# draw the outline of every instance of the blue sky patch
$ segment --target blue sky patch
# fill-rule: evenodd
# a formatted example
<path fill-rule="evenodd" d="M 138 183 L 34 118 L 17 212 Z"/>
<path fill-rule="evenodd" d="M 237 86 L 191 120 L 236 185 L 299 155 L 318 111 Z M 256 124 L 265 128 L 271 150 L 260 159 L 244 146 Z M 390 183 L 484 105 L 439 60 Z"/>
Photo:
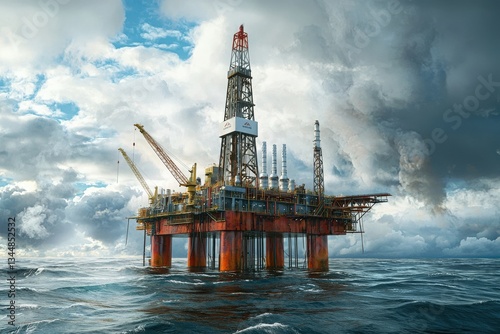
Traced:
<path fill-rule="evenodd" d="M 74 102 L 58 103 L 56 102 L 49 105 L 52 110 L 59 110 L 60 112 L 60 116 L 56 118 L 58 118 L 62 120 L 69 120 L 71 119 L 78 114 L 79 110 L 79 108 Z"/>
<path fill-rule="evenodd" d="M 146 47 L 151 47 L 175 53 L 179 56 L 180 59 L 185 60 L 190 57 L 193 45 L 189 37 L 189 31 L 197 25 L 193 22 L 180 21 L 178 22 L 172 21 L 162 17 L 159 11 L 158 2 L 153 2 L 144 0 L 140 1 L 133 1 L 129 0 L 125 2 L 126 18 L 124 27 L 123 36 L 113 43 L 115 47 L 119 48 L 134 45 L 142 45 Z"/>

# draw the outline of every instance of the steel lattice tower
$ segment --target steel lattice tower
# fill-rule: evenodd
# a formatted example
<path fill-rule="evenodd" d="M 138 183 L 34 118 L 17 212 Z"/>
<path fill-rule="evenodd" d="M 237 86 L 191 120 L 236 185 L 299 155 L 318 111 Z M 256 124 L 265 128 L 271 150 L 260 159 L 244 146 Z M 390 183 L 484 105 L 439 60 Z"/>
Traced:
<path fill-rule="evenodd" d="M 235 33 L 233 39 L 231 60 L 228 73 L 228 81 L 224 119 L 221 128 L 221 147 L 219 165 L 219 179 L 226 185 L 258 186 L 258 169 L 256 143 L 256 138 L 258 134 L 258 125 L 254 118 L 254 107 L 252 90 L 250 62 L 248 47 L 248 36 L 241 24 L 239 31 Z"/>
<path fill-rule="evenodd" d="M 319 123 L 316 119 L 314 127 L 315 138 L 314 143 L 314 192 L 318 197 L 320 201 L 324 195 L 324 179 L 323 166 L 322 151 L 320 145 L 320 136 Z"/>

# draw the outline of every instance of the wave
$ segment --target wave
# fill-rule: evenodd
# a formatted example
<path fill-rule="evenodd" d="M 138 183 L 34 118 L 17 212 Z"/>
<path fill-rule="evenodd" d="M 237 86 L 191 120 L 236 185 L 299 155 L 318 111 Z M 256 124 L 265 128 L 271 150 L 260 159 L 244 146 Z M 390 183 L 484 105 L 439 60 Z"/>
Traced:
<path fill-rule="evenodd" d="M 74 261 L 54 259 L 30 262 L 17 273 L 17 290 L 19 294 L 19 321 L 23 319 L 21 333 L 100 332 L 124 333 L 151 332 L 173 332 L 294 333 L 413 332 L 495 332 L 494 326 L 500 322 L 500 294 L 497 288 L 497 271 L 500 261 L 487 261 L 479 268 L 464 261 L 434 261 L 400 260 L 396 261 L 350 260 L 339 262 L 333 271 L 322 274 L 310 274 L 306 271 L 293 270 L 276 273 L 247 273 L 191 272 L 185 268 L 185 261 L 166 270 L 155 270 L 119 260 L 91 262 L 91 259 Z"/>
<path fill-rule="evenodd" d="M 168 280 L 166 281 L 172 283 L 177 284 L 194 285 L 203 285 L 206 283 L 202 282 L 194 282 L 184 281 L 172 279 L 173 280 Z"/>
<path fill-rule="evenodd" d="M 49 327 L 53 324 L 61 321 L 61 320 L 57 318 L 55 319 L 51 319 L 35 321 L 30 322 L 18 325 L 20 326 L 16 328 L 16 333 L 25 333 L 29 334 L 34 333 L 40 333 L 45 331 L 41 329 L 45 327 Z"/>
<path fill-rule="evenodd" d="M 240 333 L 300 333 L 288 326 L 280 323 L 276 323 L 270 324 L 262 323 L 252 326 L 248 327 L 244 329 L 234 332 L 235 334 Z"/>
<path fill-rule="evenodd" d="M 76 268 L 73 270 L 63 269 L 57 268 L 37 267 L 28 268 L 24 267 L 16 268 L 16 277 L 30 280 L 34 280 L 44 278 L 44 279 L 57 278 L 63 278 L 73 277 L 75 278 L 90 277 L 91 275 L 80 270 Z"/>
<path fill-rule="evenodd" d="M 31 304 L 27 303 L 29 304 L 18 304 L 16 308 L 21 310 L 26 309 L 37 309 L 41 308 L 41 306 L 36 304 Z"/>
<path fill-rule="evenodd" d="M 464 329 L 484 331 L 486 326 L 492 323 L 493 319 L 496 319 L 496 323 L 500 324 L 500 301 L 496 300 L 490 300 L 486 301 L 480 301 L 465 303 L 446 303 L 446 301 L 440 303 L 425 301 L 418 301 L 408 302 L 394 308 L 394 311 L 401 316 L 401 319 L 420 321 L 425 321 L 434 326 L 434 327 L 445 326 L 448 328 L 460 328 Z"/>

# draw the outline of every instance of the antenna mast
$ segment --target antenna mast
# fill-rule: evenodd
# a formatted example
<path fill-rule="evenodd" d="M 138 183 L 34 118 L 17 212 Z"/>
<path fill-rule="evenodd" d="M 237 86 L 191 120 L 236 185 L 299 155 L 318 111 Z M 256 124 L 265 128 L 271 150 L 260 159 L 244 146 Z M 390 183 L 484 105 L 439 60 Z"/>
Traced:
<path fill-rule="evenodd" d="M 314 193 L 318 196 L 318 200 L 321 201 L 324 195 L 324 181 L 323 164 L 322 151 L 320 145 L 320 137 L 319 122 L 320 121 L 316 120 L 314 126 L 314 132 L 315 136 L 314 143 Z"/>

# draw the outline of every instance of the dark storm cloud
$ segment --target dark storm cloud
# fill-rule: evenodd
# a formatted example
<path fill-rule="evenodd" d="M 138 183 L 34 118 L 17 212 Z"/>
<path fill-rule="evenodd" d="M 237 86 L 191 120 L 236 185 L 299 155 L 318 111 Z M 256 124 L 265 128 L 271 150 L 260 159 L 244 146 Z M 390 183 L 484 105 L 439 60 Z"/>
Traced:
<path fill-rule="evenodd" d="M 15 217 L 20 237 L 16 239 L 16 243 L 21 247 L 52 247 L 66 237 L 74 233 L 74 227 L 65 220 L 65 211 L 67 204 L 67 199 L 71 198 L 75 195 L 75 191 L 70 184 L 57 182 L 53 183 L 47 182 L 42 182 L 36 191 L 29 191 L 18 186 L 4 188 L 0 194 L 0 208 L 3 217 Z M 2 231 L 2 236 L 5 236 L 6 231 Z"/>
<path fill-rule="evenodd" d="M 126 227 L 126 217 L 130 216 L 130 212 L 126 207 L 132 196 L 139 194 L 129 189 L 123 189 L 120 191 L 103 190 L 85 195 L 78 201 L 70 204 L 66 211 L 68 221 L 78 226 L 78 229 L 94 239 L 104 241 L 106 244 L 114 242 L 125 235 Z"/>
<path fill-rule="evenodd" d="M 19 119 L 15 112 L 10 112 L 10 117 L 2 117 L 2 126 L 4 129 L 1 136 L 3 145 L 2 150 L 7 157 L 0 162 L 0 168 L 15 171 L 19 179 L 40 179 L 45 175 L 49 176 L 58 169 L 57 165 L 61 163 L 66 163 L 71 156 L 78 152 L 80 143 L 85 141 L 85 138 L 76 134 L 67 132 L 62 125 L 55 120 L 42 117 L 30 116 Z"/>
<path fill-rule="evenodd" d="M 401 186 L 410 194 L 435 205 L 440 205 L 446 196 L 444 188 L 448 180 L 454 178 L 469 180 L 479 177 L 499 177 L 500 161 L 496 152 L 500 146 L 500 70 L 497 63 L 500 58 L 500 21 L 498 17 L 500 5 L 497 1 L 456 1 L 452 3 L 443 1 L 390 1 L 354 2 L 333 2 L 317 2 L 325 10 L 325 14 L 318 16 L 318 22 L 328 21 L 327 25 L 307 25 L 294 35 L 297 41 L 291 51 L 312 62 L 343 64 L 344 71 L 328 71 L 326 67 L 322 69 L 324 80 L 323 85 L 337 102 L 332 113 L 336 116 L 347 115 L 358 122 L 351 126 L 373 126 L 386 136 L 386 141 L 399 155 L 400 159 L 391 159 L 388 154 L 373 155 L 375 169 L 398 170 Z M 338 175 L 350 175 L 352 168 L 349 147 L 341 143 L 340 148 L 348 155 L 340 158 L 333 171 Z M 338 130 L 332 124 L 333 138 L 338 138 Z M 362 82 L 358 72 L 367 73 Z M 384 183 L 392 183 L 387 179 L 380 179 Z"/>
<path fill-rule="evenodd" d="M 75 182 L 77 177 L 83 182 L 91 182 L 95 180 L 85 180 L 84 178 L 92 179 L 93 175 L 78 175 L 80 168 L 80 164 L 94 164 L 104 171 L 109 169 L 109 158 L 117 155 L 116 148 L 105 145 L 98 140 L 104 136 L 114 137 L 115 133 L 103 134 L 106 129 L 93 129 L 89 131 L 84 127 L 80 129 L 69 129 L 56 120 L 44 117 L 28 115 L 21 116 L 12 111 L 6 111 L 0 118 L 2 125 L 0 136 L 3 145 L 1 153 L 4 157 L 0 162 L 0 168 L 15 172 L 17 180 L 37 180 L 37 182 L 50 182 L 55 178 L 64 177 L 66 181 Z"/>
<path fill-rule="evenodd" d="M 123 188 L 118 191 L 113 191 L 106 189 L 97 189 L 90 193 L 84 195 L 78 200 L 73 200 L 76 195 L 76 191 L 71 182 L 63 182 L 53 183 L 48 182 L 40 184 L 41 188 L 31 192 L 19 187 L 6 187 L 0 194 L 0 212 L 3 217 L 16 217 L 19 236 L 16 240 L 19 247 L 32 247 L 44 251 L 66 243 L 79 234 L 101 241 L 104 245 L 111 246 L 117 241 L 125 238 L 126 230 L 126 217 L 134 215 L 126 206 L 133 196 L 138 196 L 137 192 L 128 188 Z M 1 231 L 1 236 L 6 237 L 6 231 Z M 129 247 L 130 252 L 138 251 Z M 65 173 L 65 178 L 73 171 Z"/>
<path fill-rule="evenodd" d="M 75 131 L 70 131 L 57 121 L 45 117 L 31 116 L 16 117 L 16 113 L 6 110 L 2 117 L 2 154 L 5 158 L 0 161 L 0 168 L 9 172 L 6 177 L 15 176 L 18 181 L 28 181 L 32 184 L 5 186 L 0 194 L 0 211 L 3 217 L 17 217 L 20 238 L 17 241 L 20 247 L 34 247 L 40 250 L 45 250 L 53 248 L 68 241 L 79 232 L 105 243 L 112 242 L 124 237 L 125 218 L 133 213 L 124 208 L 136 193 L 126 188 L 122 193 L 98 190 L 90 195 L 84 195 L 79 201 L 75 201 L 80 192 L 79 188 L 85 184 L 93 183 L 96 176 L 80 172 L 80 163 L 91 164 L 105 171 L 108 167 L 110 158 L 115 156 L 116 152 L 109 153 L 107 149 L 89 137 L 80 135 Z M 1 235 L 5 236 L 5 231 L 1 231 Z"/>
<path fill-rule="evenodd" d="M 0 195 L 0 211 L 2 217 L 16 217 L 16 215 L 24 210 L 28 206 L 33 206 L 36 202 L 36 193 L 30 193 L 24 194 L 24 189 L 18 186 L 15 187 L 10 187 L 6 189 L 4 188 Z M 6 230 L 0 231 L 2 236 L 8 234 Z"/>

